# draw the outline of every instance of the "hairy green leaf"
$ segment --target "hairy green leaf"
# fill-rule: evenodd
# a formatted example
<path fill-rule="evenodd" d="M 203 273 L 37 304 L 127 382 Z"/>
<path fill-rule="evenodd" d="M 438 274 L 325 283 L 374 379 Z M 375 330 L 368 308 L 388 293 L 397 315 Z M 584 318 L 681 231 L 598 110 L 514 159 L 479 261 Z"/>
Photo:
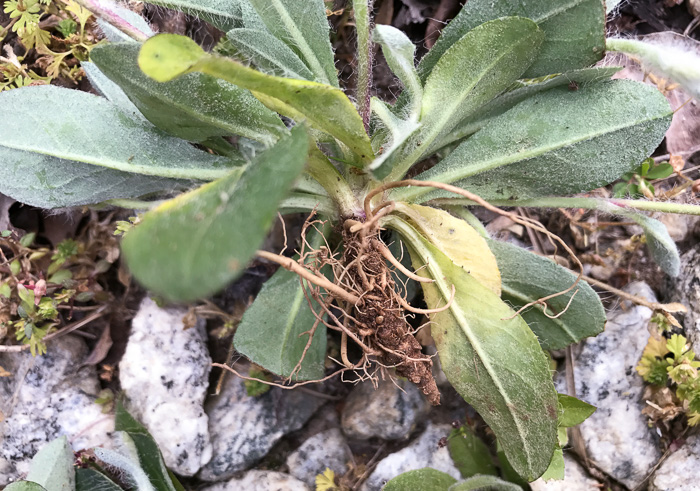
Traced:
<path fill-rule="evenodd" d="M 492 21 L 477 27 L 466 34 L 445 53 L 425 82 L 420 119 L 422 130 L 405 144 L 404 158 L 393 170 L 383 166 L 372 170 L 377 177 L 384 177 L 391 172 L 390 180 L 401 177 L 421 156 L 429 154 L 441 140 L 461 121 L 508 87 L 518 78 L 533 61 L 542 42 L 543 34 L 530 19 L 510 17 Z"/>
<path fill-rule="evenodd" d="M 447 145 L 475 133 L 486 125 L 491 119 L 502 114 L 524 100 L 540 92 L 565 85 L 574 91 L 591 83 L 607 80 L 621 69 L 621 67 L 594 67 L 575 70 L 561 74 L 554 74 L 536 79 L 517 80 L 510 89 L 483 106 L 470 117 L 460 123 L 446 138 L 442 140 L 441 145 Z"/>
<path fill-rule="evenodd" d="M 634 221 L 643 228 L 645 233 L 647 246 L 654 260 L 661 268 L 665 272 L 673 277 L 677 277 L 680 272 L 681 261 L 677 246 L 670 236 L 666 227 L 663 223 L 655 219 L 648 217 L 637 212 L 624 210 L 618 208 L 614 213 L 623 216 L 624 216 Z"/>
<path fill-rule="evenodd" d="M 326 326 L 319 322 L 308 351 L 304 354 L 309 336 L 302 334 L 311 330 L 317 320 L 309 305 L 304 289 L 298 275 L 281 267 L 265 284 L 253 303 L 246 311 L 235 332 L 234 343 L 236 350 L 258 365 L 271 372 L 288 378 L 304 355 L 303 362 L 295 375 L 294 380 L 309 380 L 323 378 L 326 347 Z M 322 243 L 323 235 L 315 233 L 306 237 L 310 245 L 317 249 Z M 312 300 L 315 311 L 324 315 L 319 305 Z"/>
<path fill-rule="evenodd" d="M 521 487 L 515 484 L 503 480 L 497 477 L 488 475 L 478 475 L 455 484 L 450 487 L 448 491 L 522 491 Z"/>
<path fill-rule="evenodd" d="M 518 473 L 530 481 L 540 476 L 548 467 L 557 439 L 557 401 L 549 370 L 548 361 L 535 337 L 521 317 L 516 315 L 497 295 L 480 283 L 466 271 L 455 264 L 407 223 L 397 217 L 389 216 L 386 222 L 387 226 L 399 232 L 406 241 L 416 270 L 422 275 L 434 279 L 435 283 L 421 283 L 428 306 L 434 308 L 446 305 L 451 298 L 453 285 L 457 291 L 455 297 L 447 310 L 431 315 L 432 327 L 431 332 L 436 344 L 443 369 L 449 381 L 461 396 L 478 411 L 502 443 L 510 462 Z"/>
<path fill-rule="evenodd" d="M 251 17 L 257 16 L 247 0 L 148 0 L 148 3 L 168 7 L 205 20 L 221 30 L 225 32 L 233 28 L 240 27 L 253 27 Z M 262 24 L 261 20 L 257 21 Z"/>
<path fill-rule="evenodd" d="M 559 412 L 558 425 L 562 427 L 573 427 L 583 422 L 596 411 L 595 407 L 574 397 L 563 394 L 558 394 L 558 400 Z"/>
<path fill-rule="evenodd" d="M 192 186 L 192 181 L 179 180 L 135 174 L 58 158 L 33 152 L 18 150 L 0 146 L 0 159 L 3 163 L 0 167 L 0 192 L 26 204 L 48 209 L 92 204 L 119 198 L 135 198 L 156 192 L 180 190 Z"/>
<path fill-rule="evenodd" d="M 435 45 L 421 61 L 418 68 L 421 78 L 425 80 L 448 49 L 452 46 L 467 32 L 477 26 L 491 20 L 507 16 L 519 16 L 529 18 L 536 22 L 545 34 L 544 43 L 538 57 L 526 73 L 526 77 L 536 77 L 553 73 L 559 73 L 589 66 L 602 58 L 605 44 L 605 14 L 602 0 L 522 0 L 518 1 L 504 0 L 470 0 L 442 32 Z"/>
<path fill-rule="evenodd" d="M 316 77 L 316 81 L 338 87 L 338 81 L 334 57 L 330 40 L 329 26 L 326 14 L 326 8 L 323 0 L 248 0 L 272 34 L 287 44 L 306 64 Z"/>
<path fill-rule="evenodd" d="M 73 451 L 66 437 L 62 436 L 52 441 L 40 449 L 32 459 L 29 471 L 26 478 L 27 480 L 41 485 L 48 491 L 70 491 L 74 489 L 75 485 L 75 474 L 73 464 L 74 458 Z"/>
<path fill-rule="evenodd" d="M 256 97 L 273 110 L 297 120 L 306 119 L 310 125 L 335 137 L 348 146 L 358 157 L 361 162 L 369 162 L 373 156 L 370 140 L 364 129 L 362 120 L 352 103 L 341 90 L 328 85 L 307 81 L 270 76 L 244 66 L 232 60 L 205 53 L 195 42 L 186 37 L 169 34 L 161 34 L 151 38 L 143 45 L 139 58 L 139 65 L 145 73 L 158 81 L 165 82 L 192 71 L 199 71 L 228 81 L 241 87 L 251 90 Z"/>
<path fill-rule="evenodd" d="M 418 118 L 422 102 L 422 94 L 423 90 L 422 83 L 419 78 L 414 64 L 415 52 L 415 46 L 411 40 L 401 31 L 389 25 L 376 25 L 374 32 L 374 40 L 381 45 L 384 56 L 391 70 L 399 79 L 408 93 L 411 99 L 410 108 L 411 106 L 410 114 Z"/>
<path fill-rule="evenodd" d="M 540 305 L 532 306 L 521 314 L 536 335 L 543 349 L 561 349 L 584 338 L 596 335 L 603 331 L 606 320 L 605 311 L 596 292 L 585 281 L 580 281 L 573 291 L 547 300 L 549 315 L 545 315 Z M 488 244 L 496 258 L 501 275 L 503 293 L 501 297 L 517 310 L 525 305 L 552 294 L 564 291 L 573 285 L 577 278 L 576 274 L 548 259 L 511 244 L 489 239 Z M 555 317 L 565 310 L 565 314 Z"/>
<path fill-rule="evenodd" d="M 423 468 L 415 470 L 408 471 L 392 479 L 383 487 L 383 491 L 446 491 L 453 484 L 458 481 L 447 473 L 431 468 Z"/>
<path fill-rule="evenodd" d="M 574 92 L 565 87 L 556 88 L 533 96 L 492 120 L 480 131 L 468 139 L 446 158 L 430 170 L 419 175 L 418 179 L 451 183 L 469 190 L 487 200 L 508 200 L 559 194 L 570 194 L 590 190 L 607 184 L 634 168 L 659 145 L 669 125 L 672 111 L 664 96 L 655 88 L 636 82 L 624 80 L 612 80 L 585 86 Z M 454 194 L 417 187 L 398 190 L 393 194 L 398 199 L 421 202 Z"/>
<path fill-rule="evenodd" d="M 137 119 L 145 119 L 138 109 L 119 86 L 111 80 L 92 62 L 81 62 L 81 66 L 85 72 L 90 83 L 95 90 L 101 95 L 107 99 L 125 113 Z"/>
<path fill-rule="evenodd" d="M 128 264 L 134 275 L 144 286 L 169 299 L 177 301 L 189 301 L 212 294 L 240 275 L 262 241 L 274 218 L 279 204 L 286 196 L 304 166 L 308 150 L 308 136 L 303 126 L 299 126 L 251 163 L 241 174 L 236 172 L 163 204 L 145 215 L 141 223 L 126 234 L 121 244 Z"/>
<path fill-rule="evenodd" d="M 226 35 L 227 39 L 232 45 L 244 58 L 248 60 L 261 72 L 276 76 L 306 80 L 314 80 L 314 75 L 298 56 L 283 42 L 267 31 L 243 28 L 229 30 Z"/>
<path fill-rule="evenodd" d="M 233 163 L 227 158 L 214 156 L 196 149 L 180 139 L 170 136 L 155 128 L 148 123 L 131 118 L 105 99 L 85 92 L 52 86 L 33 86 L 0 93 L 0 114 L 5 125 L 13 130 L 0 133 L 0 147 L 32 152 L 84 164 L 89 164 L 126 172 L 151 176 L 206 180 L 218 178 L 228 173 Z M 40 117 L 35 108 L 42 108 Z"/>
<path fill-rule="evenodd" d="M 546 481 L 557 480 L 564 480 L 565 476 L 565 462 L 563 456 L 563 450 L 560 448 L 556 448 L 553 455 L 549 466 L 546 472 L 541 476 L 542 480 Z"/>
<path fill-rule="evenodd" d="M 105 75 L 120 86 L 148 120 L 156 126 L 176 136 L 191 141 L 200 142 L 215 136 L 240 135 L 269 145 L 275 142 L 285 131 L 285 126 L 277 115 L 262 105 L 249 91 L 205 74 L 193 73 L 167 83 L 156 82 L 142 73 L 137 64 L 140 45 L 121 43 L 98 46 L 91 51 L 91 59 Z"/>
<path fill-rule="evenodd" d="M 448 439 L 448 449 L 455 465 L 459 470 L 462 477 L 468 478 L 478 474 L 498 475 L 498 471 L 493 461 L 490 451 L 484 442 L 476 435 L 472 429 L 467 426 L 462 426 L 461 428 L 452 431 Z"/>
<path fill-rule="evenodd" d="M 105 475 L 92 468 L 76 468 L 76 491 L 121 491 L 124 489 L 114 482 Z"/>

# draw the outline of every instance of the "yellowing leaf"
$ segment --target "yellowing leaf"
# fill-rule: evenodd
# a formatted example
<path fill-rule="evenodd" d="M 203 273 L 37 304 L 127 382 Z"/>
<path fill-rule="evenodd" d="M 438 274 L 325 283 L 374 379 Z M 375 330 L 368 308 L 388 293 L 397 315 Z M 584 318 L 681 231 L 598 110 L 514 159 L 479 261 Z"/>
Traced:
<path fill-rule="evenodd" d="M 500 296 L 501 292 L 501 278 L 496 259 L 484 238 L 473 228 L 464 221 L 451 215 L 446 211 L 430 207 L 397 202 L 396 207 L 397 211 L 407 217 L 412 225 L 426 238 L 457 265 L 464 269 L 485 286 L 495 293 Z"/>
<path fill-rule="evenodd" d="M 0 367 L 0 377 L 10 377 L 12 374 L 6 370 L 1 366 Z"/>
<path fill-rule="evenodd" d="M 339 489 L 335 483 L 335 473 L 330 468 L 326 468 L 326 470 L 322 473 L 317 475 L 315 480 L 316 484 L 316 491 L 330 491 Z"/>
<path fill-rule="evenodd" d="M 668 353 L 667 345 L 667 341 L 665 338 L 659 337 L 652 335 L 649 339 L 648 343 L 643 352 L 643 357 L 662 358 Z"/>

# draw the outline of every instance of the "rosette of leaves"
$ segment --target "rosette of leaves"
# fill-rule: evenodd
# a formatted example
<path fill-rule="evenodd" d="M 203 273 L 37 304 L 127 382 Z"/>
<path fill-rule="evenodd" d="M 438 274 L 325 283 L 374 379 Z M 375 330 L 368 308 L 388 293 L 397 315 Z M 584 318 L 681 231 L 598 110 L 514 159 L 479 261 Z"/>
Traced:
<path fill-rule="evenodd" d="M 663 225 L 633 210 L 635 202 L 565 198 L 609 184 L 635 169 L 659 145 L 673 115 L 664 97 L 652 87 L 626 80 L 609 80 L 616 68 L 590 68 L 605 52 L 605 17 L 603 0 L 471 0 L 445 29 L 432 50 L 415 65 L 415 47 L 404 33 L 384 24 L 372 28 L 366 1 L 353 1 L 358 37 L 358 91 L 355 104 L 339 87 L 322 0 L 159 0 L 152 2 L 199 16 L 226 33 L 219 51 L 208 53 L 187 37 L 152 33 L 141 20 L 106 9 L 112 23 L 122 30 L 109 34 L 113 42 L 95 48 L 85 69 L 102 97 L 55 87 L 31 87 L 0 94 L 0 110 L 8 129 L 0 134 L 0 190 L 18 200 L 46 208 L 82 205 L 113 199 L 178 196 L 153 206 L 123 238 L 123 253 L 135 277 L 147 288 L 172 301 L 190 301 L 216 293 L 239 276 L 255 254 L 278 213 L 312 212 L 346 232 L 317 238 L 333 252 L 372 216 L 372 226 L 393 230 L 407 249 L 431 314 L 432 330 L 442 365 L 451 383 L 493 429 L 513 469 L 530 482 L 544 473 L 557 455 L 558 403 L 544 349 L 559 349 L 602 331 L 606 316 L 597 295 L 576 278 L 576 274 L 526 250 L 489 239 L 465 208 L 465 193 L 503 206 L 590 207 L 633 218 L 645 227 L 651 252 L 669 274 L 678 274 L 678 254 Z M 282 268 L 270 280 L 246 314 L 233 340 L 236 348 L 255 363 L 283 377 L 318 379 L 324 374 L 326 327 L 320 322 L 309 344 L 305 335 L 317 321 L 297 275 Z M 369 97 L 372 42 L 378 43 L 404 90 L 394 105 Z M 303 258 L 276 261 L 307 274 L 305 278 L 332 291 L 342 279 L 309 270 Z M 420 162 L 438 154 L 443 160 L 414 178 L 412 187 L 401 181 Z M 45 112 L 40 122 L 30 112 L 39 105 Z"/>

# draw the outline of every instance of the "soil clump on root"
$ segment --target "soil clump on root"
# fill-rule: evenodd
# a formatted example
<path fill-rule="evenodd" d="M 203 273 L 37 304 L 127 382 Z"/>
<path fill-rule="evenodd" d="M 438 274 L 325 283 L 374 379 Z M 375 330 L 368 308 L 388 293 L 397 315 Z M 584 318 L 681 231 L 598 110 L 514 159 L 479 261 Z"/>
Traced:
<path fill-rule="evenodd" d="M 345 307 L 353 310 L 347 327 L 363 340 L 366 346 L 373 350 L 378 362 L 383 366 L 395 367 L 397 375 L 406 378 L 419 387 L 432 405 L 440 405 L 440 394 L 431 371 L 433 363 L 430 357 L 422 352 L 422 347 L 414 335 L 414 330 L 407 320 L 401 296 L 382 251 L 387 252 L 387 247 L 380 239 L 378 229 L 366 234 L 364 227 L 358 232 L 353 231 L 359 223 L 349 219 L 345 224 L 342 232 L 345 248 L 341 261 L 345 274 L 336 277 L 344 287 L 355 291 L 361 299 L 356 305 Z"/>

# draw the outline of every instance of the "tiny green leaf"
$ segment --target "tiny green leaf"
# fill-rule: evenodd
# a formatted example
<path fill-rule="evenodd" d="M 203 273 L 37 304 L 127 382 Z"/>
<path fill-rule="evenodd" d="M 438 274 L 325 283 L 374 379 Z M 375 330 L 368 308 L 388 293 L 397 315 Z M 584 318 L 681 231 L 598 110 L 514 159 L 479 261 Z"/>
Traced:
<path fill-rule="evenodd" d="M 459 470 L 463 478 L 468 478 L 478 474 L 498 475 L 498 472 L 493 462 L 493 459 L 489 450 L 485 443 L 467 425 L 452 431 L 448 439 L 448 448 L 455 465 Z"/>
<path fill-rule="evenodd" d="M 448 474 L 431 468 L 424 468 L 406 472 L 392 479 L 383 487 L 383 491 L 447 491 L 451 485 L 458 481 Z"/>
<path fill-rule="evenodd" d="M 558 425 L 562 427 L 570 427 L 578 425 L 584 421 L 596 411 L 595 407 L 574 397 L 563 394 L 558 394 L 559 415 Z"/>
<path fill-rule="evenodd" d="M 262 154 L 241 173 L 237 172 L 167 202 L 144 215 L 141 223 L 125 234 L 122 245 L 127 263 L 137 279 L 153 291 L 171 300 L 187 301 L 213 294 L 241 274 L 263 239 L 274 218 L 279 204 L 286 196 L 294 181 L 303 169 L 308 150 L 308 137 L 303 127 L 299 126 L 274 146 Z"/>
<path fill-rule="evenodd" d="M 542 480 L 546 481 L 557 480 L 563 480 L 565 477 L 565 463 L 563 455 L 563 450 L 560 448 L 556 448 L 551 460 L 550 465 L 545 473 L 541 476 Z"/>

